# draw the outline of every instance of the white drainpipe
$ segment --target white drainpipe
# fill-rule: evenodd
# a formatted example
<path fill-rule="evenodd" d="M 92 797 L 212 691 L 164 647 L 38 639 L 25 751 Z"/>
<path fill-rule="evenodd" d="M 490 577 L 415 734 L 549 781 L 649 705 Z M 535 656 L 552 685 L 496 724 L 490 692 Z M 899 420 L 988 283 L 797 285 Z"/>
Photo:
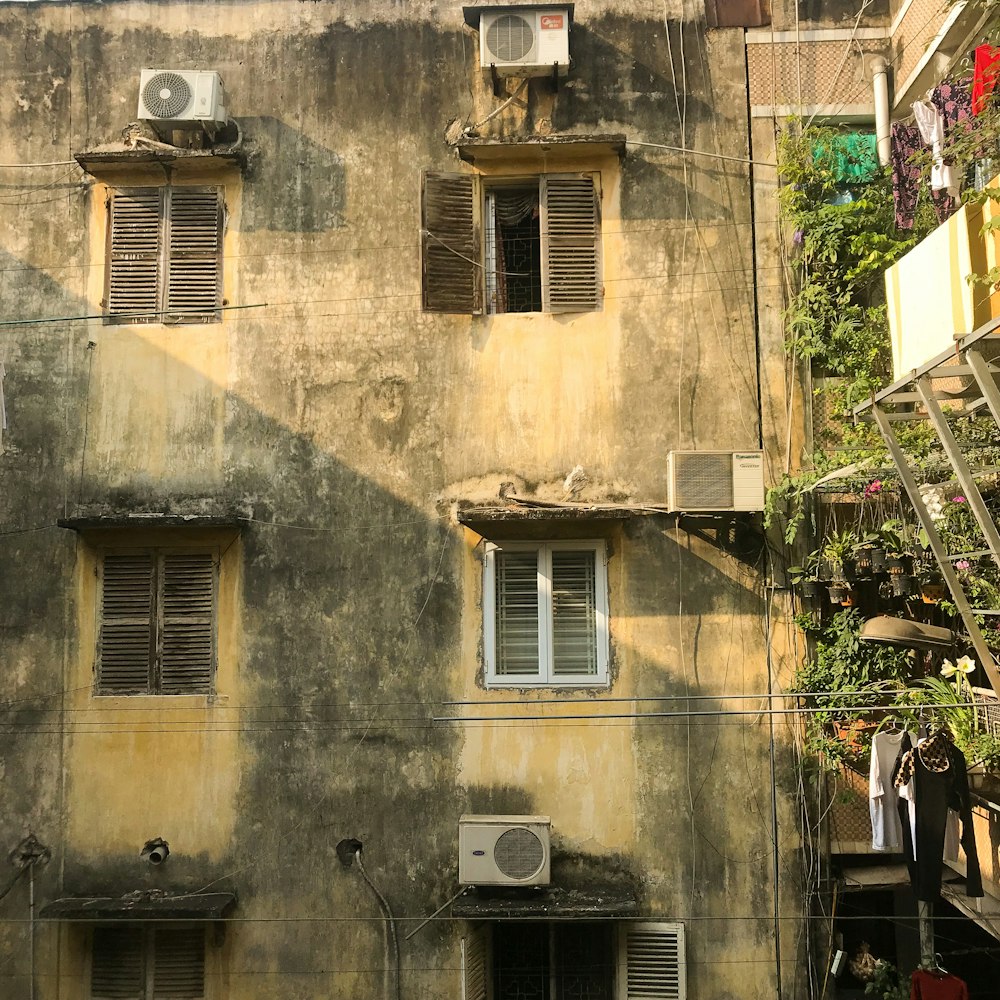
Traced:
<path fill-rule="evenodd" d="M 880 164 L 884 166 L 889 164 L 890 156 L 890 120 L 887 66 L 886 60 L 880 56 L 874 58 L 871 63 L 873 78 L 873 92 L 875 116 L 875 126 L 878 157 Z"/>

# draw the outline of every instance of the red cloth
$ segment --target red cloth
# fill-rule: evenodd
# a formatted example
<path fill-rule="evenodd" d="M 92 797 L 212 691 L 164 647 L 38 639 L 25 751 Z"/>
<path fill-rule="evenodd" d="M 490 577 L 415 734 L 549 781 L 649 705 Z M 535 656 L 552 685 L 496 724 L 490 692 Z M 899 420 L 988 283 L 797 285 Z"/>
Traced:
<path fill-rule="evenodd" d="M 919 969 L 912 974 L 911 983 L 911 1000 L 969 1000 L 969 993 L 965 982 L 956 976 L 931 970 Z"/>
<path fill-rule="evenodd" d="M 993 91 L 997 76 L 1000 71 L 1000 47 L 995 48 L 987 44 L 982 44 L 975 49 L 974 60 L 974 69 L 972 89 L 972 110 L 975 115 L 979 115 L 984 109 L 989 98 Z"/>

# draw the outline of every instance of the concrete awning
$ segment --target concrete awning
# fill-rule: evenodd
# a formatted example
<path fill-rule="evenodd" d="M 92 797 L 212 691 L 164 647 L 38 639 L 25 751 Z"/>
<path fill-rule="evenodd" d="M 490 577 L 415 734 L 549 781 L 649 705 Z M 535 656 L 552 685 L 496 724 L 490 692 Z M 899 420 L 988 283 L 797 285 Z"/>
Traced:
<path fill-rule="evenodd" d="M 843 869 L 842 875 L 846 889 L 863 889 L 904 885 L 909 884 L 909 875 L 905 864 L 858 866 Z"/>
<path fill-rule="evenodd" d="M 572 156 L 592 160 L 596 157 L 612 155 L 622 158 L 625 154 L 626 144 L 626 134 L 579 134 L 547 135 L 505 139 L 470 137 L 462 137 L 456 144 L 459 155 L 465 161 L 476 164 L 501 163 L 513 160 L 542 162 L 549 156 Z"/>
<path fill-rule="evenodd" d="M 568 888 L 557 886 L 550 886 L 532 890 L 476 890 L 468 892 L 455 901 L 452 908 L 452 916 L 463 919 L 555 919 L 559 918 L 594 919 L 639 916 L 639 907 L 635 894 L 625 886 L 612 886 L 596 888 Z"/>
<path fill-rule="evenodd" d="M 169 896 L 156 890 L 137 890 L 120 897 L 69 897 L 58 899 L 43 906 L 38 914 L 40 919 L 73 921 L 128 921 L 158 919 L 168 920 L 219 921 L 236 905 L 237 897 L 231 893 L 209 893 Z"/>
<path fill-rule="evenodd" d="M 569 20 L 572 26 L 574 11 L 574 3 L 570 2 L 566 3 L 536 4 L 516 3 L 496 4 L 487 2 L 481 5 L 465 5 L 462 9 L 465 22 L 469 27 L 478 30 L 481 16 L 483 12 L 498 13 L 524 11 L 526 6 L 532 11 L 543 10 L 564 10 L 568 12 Z"/>

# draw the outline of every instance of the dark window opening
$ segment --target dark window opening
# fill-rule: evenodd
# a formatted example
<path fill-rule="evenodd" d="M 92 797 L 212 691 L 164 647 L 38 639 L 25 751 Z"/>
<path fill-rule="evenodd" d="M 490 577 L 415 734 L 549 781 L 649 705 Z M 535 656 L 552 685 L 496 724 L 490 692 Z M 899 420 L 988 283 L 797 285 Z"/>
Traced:
<path fill-rule="evenodd" d="M 487 192 L 486 231 L 486 270 L 488 311 L 493 313 L 542 311 L 541 239 L 539 191 L 537 184 L 529 187 L 495 189 Z"/>
<path fill-rule="evenodd" d="M 613 995 L 614 959 L 611 929 L 608 925 L 585 923 L 498 923 L 494 929 L 493 948 L 494 1000 L 611 1000 Z"/>

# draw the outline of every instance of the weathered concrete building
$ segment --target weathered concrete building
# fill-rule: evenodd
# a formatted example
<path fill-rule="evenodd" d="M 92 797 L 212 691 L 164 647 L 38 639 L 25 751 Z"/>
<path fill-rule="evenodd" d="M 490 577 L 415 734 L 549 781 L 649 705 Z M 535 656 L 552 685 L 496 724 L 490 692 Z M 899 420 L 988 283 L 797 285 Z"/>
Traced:
<path fill-rule="evenodd" d="M 755 261 L 754 207 L 771 217 L 775 173 L 751 146 L 745 34 L 661 0 L 581 0 L 546 16 L 571 18 L 569 70 L 494 82 L 479 64 L 480 10 L 437 0 L 106 2 L 0 4 L 0 164 L 0 184 L 0 327 L 7 423 L 0 460 L 0 611 L 3 800 L 0 846 L 31 858 L 0 905 L 0 993 L 11 998 L 191 997 L 515 997 L 799 997 L 804 977 L 793 784 L 766 714 L 737 714 L 778 682 L 782 644 L 769 614 L 765 549 L 752 519 L 680 518 L 667 512 L 670 450 L 784 451 L 786 402 L 780 325 L 757 322 L 759 279 L 776 293 L 778 256 Z M 552 887 L 526 892 L 467 891 L 424 927 L 417 926 L 458 892 L 458 824 L 462 814 L 550 817 Z M 198 148 L 174 148 L 135 122 L 142 69 L 215 70 L 224 79 L 227 124 Z M 389 924 L 353 858 L 351 839 L 364 843 L 364 870 L 390 904 Z M 29 833 L 51 853 L 34 863 Z"/>

